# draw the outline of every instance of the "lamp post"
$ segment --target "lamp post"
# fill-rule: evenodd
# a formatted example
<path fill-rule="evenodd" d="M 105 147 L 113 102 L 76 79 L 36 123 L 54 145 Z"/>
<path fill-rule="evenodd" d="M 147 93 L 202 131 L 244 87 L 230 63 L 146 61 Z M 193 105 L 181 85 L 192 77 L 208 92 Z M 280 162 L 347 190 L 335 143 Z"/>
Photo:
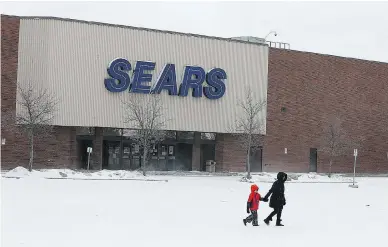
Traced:
<path fill-rule="evenodd" d="M 266 41 L 268 36 L 272 34 L 274 34 L 274 36 L 278 36 L 277 35 L 276 31 L 271 31 L 265 36 L 264 40 Z"/>

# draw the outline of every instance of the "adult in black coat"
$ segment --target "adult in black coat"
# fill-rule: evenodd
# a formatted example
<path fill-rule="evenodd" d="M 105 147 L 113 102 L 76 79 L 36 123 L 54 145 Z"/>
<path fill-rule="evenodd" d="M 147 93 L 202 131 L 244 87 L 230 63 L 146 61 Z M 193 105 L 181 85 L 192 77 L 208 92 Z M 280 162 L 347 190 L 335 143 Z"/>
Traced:
<path fill-rule="evenodd" d="M 279 172 L 277 175 L 277 179 L 273 184 L 271 188 L 264 198 L 263 201 L 268 201 L 268 197 L 271 196 L 269 206 L 274 209 L 272 213 L 263 221 L 268 225 L 271 220 L 272 222 L 272 217 L 276 215 L 277 215 L 276 227 L 277 226 L 283 226 L 281 223 L 281 217 L 283 208 L 286 203 L 284 192 L 285 191 L 284 184 L 287 179 L 287 174 L 283 172 Z"/>

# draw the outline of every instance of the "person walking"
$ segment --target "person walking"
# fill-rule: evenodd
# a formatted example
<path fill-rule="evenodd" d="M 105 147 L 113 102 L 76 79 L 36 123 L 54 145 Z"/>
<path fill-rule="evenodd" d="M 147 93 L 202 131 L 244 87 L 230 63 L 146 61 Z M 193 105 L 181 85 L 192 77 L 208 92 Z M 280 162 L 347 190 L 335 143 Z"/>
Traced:
<path fill-rule="evenodd" d="M 273 184 L 271 188 L 263 199 L 263 201 L 268 201 L 268 197 L 271 196 L 270 200 L 269 205 L 274 210 L 270 214 L 264 221 L 268 226 L 270 222 L 275 215 L 277 216 L 276 225 L 277 226 L 284 226 L 281 222 L 281 217 L 283 209 L 283 208 L 286 204 L 285 193 L 284 195 L 285 189 L 285 188 L 284 184 L 287 179 L 287 174 L 283 172 L 279 172 L 277 175 L 277 179 Z"/>
<path fill-rule="evenodd" d="M 247 203 L 247 213 L 250 214 L 247 218 L 243 219 L 244 226 L 245 224 L 252 222 L 253 227 L 254 226 L 258 226 L 258 216 L 257 212 L 259 208 L 259 202 L 262 201 L 263 201 L 263 199 L 259 193 L 259 191 L 258 193 L 259 188 L 256 184 L 252 184 L 254 185 L 251 185 L 251 192 L 249 195 Z"/>

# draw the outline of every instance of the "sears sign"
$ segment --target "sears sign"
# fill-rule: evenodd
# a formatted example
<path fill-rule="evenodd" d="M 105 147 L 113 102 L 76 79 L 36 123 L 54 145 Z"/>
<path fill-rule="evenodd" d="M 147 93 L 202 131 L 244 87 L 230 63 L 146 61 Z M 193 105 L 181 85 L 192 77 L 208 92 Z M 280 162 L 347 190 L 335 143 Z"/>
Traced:
<path fill-rule="evenodd" d="M 176 70 L 175 65 L 170 63 L 166 64 L 159 74 L 153 87 L 151 87 L 152 75 L 150 72 L 155 69 L 155 62 L 137 61 L 132 74 L 132 80 L 129 73 L 132 69 L 131 63 L 127 60 L 119 57 L 111 62 L 107 70 L 110 77 L 104 80 L 106 89 L 111 92 L 122 92 L 127 90 L 133 93 L 139 93 L 148 94 L 153 93 L 160 94 L 162 90 L 168 91 L 169 95 L 176 96 L 187 96 L 190 88 L 192 89 L 192 96 L 197 98 L 202 97 L 202 93 L 207 99 L 220 99 L 225 93 L 226 87 L 225 82 L 227 78 L 226 72 L 220 68 L 212 68 L 207 74 L 203 68 L 195 66 L 185 66 L 183 77 L 178 90 Z M 206 80 L 207 86 L 202 85 Z"/>

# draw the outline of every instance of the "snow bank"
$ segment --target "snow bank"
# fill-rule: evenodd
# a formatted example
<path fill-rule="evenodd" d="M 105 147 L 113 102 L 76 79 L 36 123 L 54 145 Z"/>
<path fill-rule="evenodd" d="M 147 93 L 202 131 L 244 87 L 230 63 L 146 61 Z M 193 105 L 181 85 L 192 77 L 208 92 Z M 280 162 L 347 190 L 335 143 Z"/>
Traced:
<path fill-rule="evenodd" d="M 291 183 L 324 183 L 324 182 L 328 183 L 351 182 L 353 178 L 347 177 L 345 177 L 337 174 L 333 175 L 330 177 L 327 175 L 322 175 L 315 173 L 307 173 L 303 174 L 289 173 L 288 176 L 288 182 Z M 242 182 L 256 183 L 257 182 L 272 182 L 276 181 L 277 173 L 261 173 L 259 174 L 252 174 L 252 178 L 248 180 L 244 177 L 243 177 L 239 180 Z"/>
<path fill-rule="evenodd" d="M 242 182 L 247 182 L 251 183 L 260 182 L 274 182 L 276 179 L 276 174 L 266 173 L 262 173 L 258 174 L 251 174 L 252 178 L 250 179 L 246 179 L 246 177 L 244 176 L 239 180 Z"/>
<path fill-rule="evenodd" d="M 155 178 L 148 176 L 144 177 L 141 172 L 134 171 L 118 170 L 114 171 L 106 170 L 95 172 L 84 171 L 84 172 L 67 169 L 45 169 L 38 171 L 33 169 L 31 173 L 25 167 L 17 167 L 3 175 L 5 177 L 18 178 L 44 178 L 59 179 L 63 178 L 72 179 L 96 179 L 107 180 L 130 179 L 140 179 L 149 180 Z"/>
<path fill-rule="evenodd" d="M 15 169 L 11 170 L 5 174 L 4 175 L 4 176 L 9 177 L 23 177 L 30 176 L 32 173 L 29 172 L 28 169 L 27 169 L 23 167 L 16 167 Z"/>
<path fill-rule="evenodd" d="M 144 178 L 143 174 L 141 172 L 135 171 L 117 170 L 118 171 L 105 170 L 101 170 L 103 171 L 96 172 L 91 175 L 95 178 L 108 179 L 129 179 L 140 178 Z"/>
<path fill-rule="evenodd" d="M 39 178 L 62 179 L 72 179 L 115 180 L 129 179 L 144 180 L 160 180 L 160 177 L 164 175 L 153 172 L 148 173 L 152 176 L 144 177 L 141 172 L 136 171 L 116 170 L 104 170 L 95 172 L 83 171 L 77 171 L 69 169 L 54 169 L 34 170 L 30 173 L 25 167 L 18 167 L 2 175 L 5 177 L 20 178 Z M 335 174 L 330 177 L 326 175 L 321 175 L 314 173 L 301 174 L 289 173 L 288 176 L 288 182 L 293 183 L 321 183 L 323 182 L 328 183 L 351 182 L 352 178 Z M 245 174 L 239 174 L 238 178 L 239 178 L 241 182 L 256 183 L 262 182 L 269 183 L 276 181 L 277 173 L 267 173 L 252 173 L 252 178 L 248 180 L 245 178 Z M 196 175 L 211 176 L 218 176 L 215 174 L 209 174 L 197 172 Z M 180 173 L 182 176 L 192 175 L 195 173 L 190 172 L 188 173 Z"/>
<path fill-rule="evenodd" d="M 306 182 L 318 181 L 321 182 L 351 182 L 352 180 L 352 178 L 348 177 L 344 177 L 340 175 L 335 174 L 330 177 L 326 175 L 321 175 L 314 173 L 310 173 L 306 174 L 302 174 L 298 175 L 297 179 L 293 181 Z"/>

